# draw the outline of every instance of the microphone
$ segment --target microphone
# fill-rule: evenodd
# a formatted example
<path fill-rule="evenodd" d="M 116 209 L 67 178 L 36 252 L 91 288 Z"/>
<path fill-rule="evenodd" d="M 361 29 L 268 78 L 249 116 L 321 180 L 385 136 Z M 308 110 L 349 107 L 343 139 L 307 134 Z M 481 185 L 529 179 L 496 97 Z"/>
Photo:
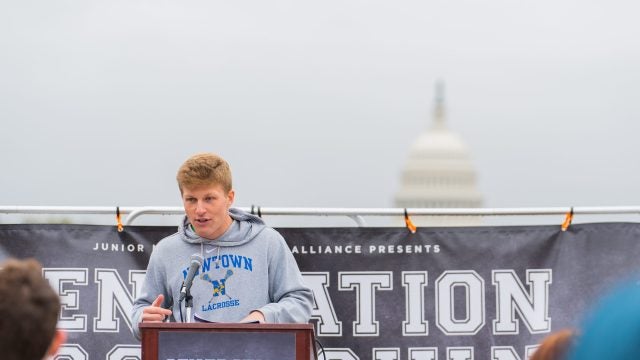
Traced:
<path fill-rule="evenodd" d="M 199 254 L 192 254 L 191 257 L 190 265 L 187 276 L 183 282 L 180 293 L 180 303 L 185 299 L 187 294 L 190 290 L 194 278 L 197 272 L 202 265 L 203 261 L 203 257 Z"/>

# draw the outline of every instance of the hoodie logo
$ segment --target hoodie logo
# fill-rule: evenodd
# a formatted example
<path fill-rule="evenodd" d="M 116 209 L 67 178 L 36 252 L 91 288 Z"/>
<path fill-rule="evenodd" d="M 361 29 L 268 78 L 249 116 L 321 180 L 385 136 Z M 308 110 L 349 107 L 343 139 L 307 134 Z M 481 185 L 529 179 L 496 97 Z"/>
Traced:
<path fill-rule="evenodd" d="M 208 257 L 204 259 L 199 277 L 199 279 L 207 282 L 211 285 L 210 290 L 211 297 L 207 304 L 203 304 L 201 310 L 203 312 L 233 307 L 240 306 L 240 299 L 232 298 L 228 292 L 228 281 L 231 281 L 232 276 L 240 271 L 244 271 L 253 272 L 253 259 L 245 256 L 233 254 L 222 254 Z M 185 275 L 188 269 L 184 269 Z M 225 277 L 220 277 L 223 273 Z"/>
<path fill-rule="evenodd" d="M 208 272 L 213 269 L 221 269 L 219 268 L 227 269 L 231 268 L 236 269 L 241 269 L 253 272 L 253 263 L 252 258 L 240 255 L 230 254 L 224 254 L 219 256 L 216 255 L 205 258 L 202 267 L 202 272 Z M 188 268 L 184 270 L 185 276 L 188 271 Z"/>
<path fill-rule="evenodd" d="M 226 286 L 225 286 L 227 279 L 233 275 L 233 270 L 228 269 L 224 278 L 217 280 L 210 277 L 208 273 L 202 274 L 201 279 L 210 282 L 213 288 L 212 293 L 212 297 L 209 301 L 209 303 L 213 302 L 215 298 L 219 296 L 224 295 L 231 299 L 231 297 L 226 294 Z"/>

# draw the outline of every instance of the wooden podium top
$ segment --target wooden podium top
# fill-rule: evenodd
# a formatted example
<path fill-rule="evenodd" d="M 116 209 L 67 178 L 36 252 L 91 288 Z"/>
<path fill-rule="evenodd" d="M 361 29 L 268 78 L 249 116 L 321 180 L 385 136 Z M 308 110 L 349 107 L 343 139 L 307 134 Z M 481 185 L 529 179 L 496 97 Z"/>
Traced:
<path fill-rule="evenodd" d="M 258 354 L 250 358 L 282 360 L 308 360 L 315 357 L 314 328 L 312 324 L 282 324 L 260 323 L 140 323 L 139 327 L 142 335 L 142 360 L 168 360 L 180 358 L 193 358 L 240 359 L 238 353 L 246 357 L 250 354 Z"/>
<path fill-rule="evenodd" d="M 255 323 L 204 323 L 200 322 L 184 323 L 138 323 L 141 333 L 145 333 L 143 329 L 150 330 L 150 329 L 167 330 L 176 330 L 213 329 L 235 330 L 248 331 L 253 329 L 256 331 L 291 331 L 300 330 L 302 331 L 314 329 L 313 324 L 293 324 Z"/>

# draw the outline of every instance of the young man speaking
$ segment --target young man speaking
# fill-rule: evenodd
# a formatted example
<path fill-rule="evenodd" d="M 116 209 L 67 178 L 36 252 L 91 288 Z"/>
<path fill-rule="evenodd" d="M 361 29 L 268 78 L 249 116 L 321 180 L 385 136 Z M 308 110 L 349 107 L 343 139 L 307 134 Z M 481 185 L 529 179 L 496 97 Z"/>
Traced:
<path fill-rule="evenodd" d="M 154 249 L 149 262 L 145 280 L 140 296 L 135 300 L 132 317 L 135 337 L 140 338 L 138 322 L 163 322 L 168 316 L 172 322 L 185 317 L 184 302 L 179 302 L 182 284 L 187 275 L 194 256 L 201 259 L 203 265 L 199 266 L 190 291 L 193 298 L 193 312 L 198 318 L 214 322 L 237 322 L 254 321 L 272 323 L 305 323 L 309 321 L 313 302 L 312 292 L 304 283 L 294 258 L 281 235 L 271 228 L 267 227 L 260 218 L 230 207 L 234 200 L 231 172 L 227 162 L 215 154 L 204 153 L 191 156 L 178 170 L 177 179 L 186 215 L 180 224 L 178 232 L 161 240 Z"/>

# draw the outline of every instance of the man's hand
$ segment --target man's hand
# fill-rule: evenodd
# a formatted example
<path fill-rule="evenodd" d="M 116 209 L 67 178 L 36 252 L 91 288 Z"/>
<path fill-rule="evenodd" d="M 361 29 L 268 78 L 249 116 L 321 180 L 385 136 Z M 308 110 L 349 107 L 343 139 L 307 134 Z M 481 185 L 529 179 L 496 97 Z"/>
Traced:
<path fill-rule="evenodd" d="M 173 312 L 169 309 L 162 308 L 161 305 L 164 301 L 164 297 L 161 293 L 153 302 L 150 306 L 144 308 L 141 320 L 141 322 L 163 322 L 166 316 L 170 316 Z"/>
<path fill-rule="evenodd" d="M 253 311 L 247 316 L 243 319 L 242 318 L 241 323 L 250 322 L 254 322 L 265 323 L 266 321 L 264 316 L 262 312 L 256 310 L 254 311 Z"/>

